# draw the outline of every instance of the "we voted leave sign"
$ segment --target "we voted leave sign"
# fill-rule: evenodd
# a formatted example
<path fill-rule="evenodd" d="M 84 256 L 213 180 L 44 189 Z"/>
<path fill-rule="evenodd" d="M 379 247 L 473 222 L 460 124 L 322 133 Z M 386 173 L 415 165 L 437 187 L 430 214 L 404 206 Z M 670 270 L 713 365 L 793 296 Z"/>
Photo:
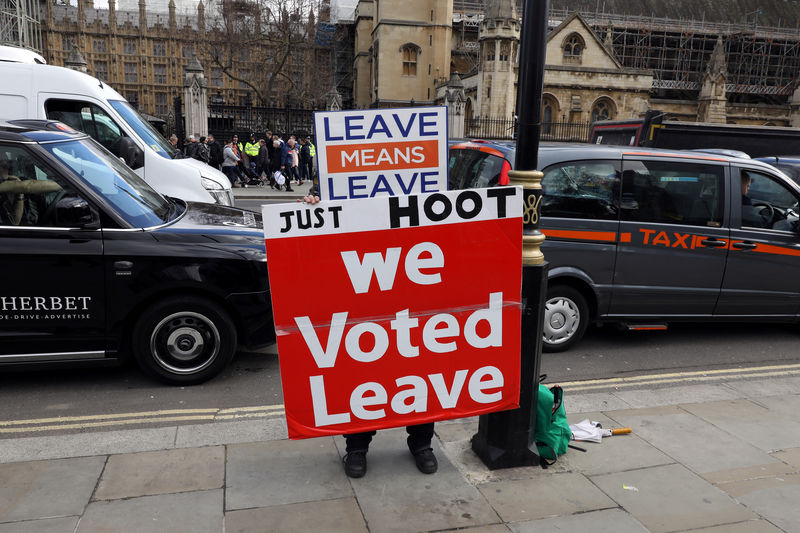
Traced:
<path fill-rule="evenodd" d="M 295 439 L 396 427 L 476 415 L 518 407 L 520 385 L 522 190 L 516 187 L 495 188 L 302 204 L 266 205 L 262 208 L 270 284 L 289 437 Z M 314 269 L 314 280 L 305 287 L 287 281 L 286 275 L 299 269 Z"/>
<path fill-rule="evenodd" d="M 315 112 L 315 136 L 317 143 L 320 197 L 327 200 L 352 199 L 443 191 L 447 189 L 447 108 L 443 106 L 392 109 Z"/>

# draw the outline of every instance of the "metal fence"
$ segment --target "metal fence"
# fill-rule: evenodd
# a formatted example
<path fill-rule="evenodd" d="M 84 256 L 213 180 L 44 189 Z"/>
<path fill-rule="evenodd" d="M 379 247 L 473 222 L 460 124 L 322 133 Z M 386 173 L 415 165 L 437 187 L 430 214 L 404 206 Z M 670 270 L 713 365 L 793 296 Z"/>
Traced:
<path fill-rule="evenodd" d="M 235 134 L 245 138 L 252 132 L 258 137 L 262 137 L 268 129 L 286 139 L 290 135 L 313 135 L 313 109 L 246 106 L 219 104 L 210 104 L 209 109 L 208 129 L 219 139 L 229 138 Z"/>
<path fill-rule="evenodd" d="M 516 124 L 514 120 L 482 117 L 467 119 L 466 129 L 466 137 L 488 139 L 516 139 Z M 589 138 L 590 122 L 542 122 L 540 140 L 571 142 L 587 142 Z"/>

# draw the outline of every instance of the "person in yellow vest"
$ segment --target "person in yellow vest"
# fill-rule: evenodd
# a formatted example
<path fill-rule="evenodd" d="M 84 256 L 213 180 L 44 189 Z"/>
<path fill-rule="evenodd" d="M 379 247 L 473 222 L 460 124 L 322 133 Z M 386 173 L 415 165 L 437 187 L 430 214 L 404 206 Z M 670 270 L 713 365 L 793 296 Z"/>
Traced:
<path fill-rule="evenodd" d="M 312 182 L 316 183 L 315 177 L 315 168 L 314 166 L 316 154 L 316 149 L 314 145 L 310 136 L 306 136 L 306 145 L 308 148 L 308 158 L 307 165 L 308 169 L 307 171 L 308 179 L 312 180 Z"/>

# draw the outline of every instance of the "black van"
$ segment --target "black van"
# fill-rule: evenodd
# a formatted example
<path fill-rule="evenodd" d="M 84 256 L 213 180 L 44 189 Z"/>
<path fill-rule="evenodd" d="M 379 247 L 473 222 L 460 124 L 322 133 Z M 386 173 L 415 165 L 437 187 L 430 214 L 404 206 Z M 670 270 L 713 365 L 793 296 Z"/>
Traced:
<path fill-rule="evenodd" d="M 538 154 L 539 167 L 544 172 L 541 228 L 546 237 L 541 249 L 550 266 L 544 329 L 544 348 L 549 351 L 564 351 L 580 340 L 590 322 L 622 322 L 634 329 L 664 329 L 669 321 L 746 321 L 797 322 L 800 318 L 800 283 L 794 274 L 800 266 L 800 186 L 773 167 L 758 161 L 711 154 L 601 145 L 542 143 Z M 497 170 L 514 164 L 514 144 L 475 141 L 450 144 L 450 189 L 492 186 L 502 179 Z"/>
<path fill-rule="evenodd" d="M 164 382 L 179 384 L 200 383 L 218 374 L 232 358 L 239 344 L 253 348 L 272 343 L 275 337 L 260 213 L 212 204 L 190 203 L 160 195 L 118 159 L 92 139 L 56 121 L 23 121 L 0 123 L 0 365 L 20 366 L 115 363 L 131 354 L 145 371 Z"/>

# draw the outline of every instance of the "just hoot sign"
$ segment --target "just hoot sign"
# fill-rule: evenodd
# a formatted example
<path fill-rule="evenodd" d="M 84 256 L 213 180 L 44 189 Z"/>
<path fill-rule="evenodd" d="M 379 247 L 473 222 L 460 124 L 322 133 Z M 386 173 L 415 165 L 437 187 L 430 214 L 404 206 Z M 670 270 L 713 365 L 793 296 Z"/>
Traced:
<path fill-rule="evenodd" d="M 263 210 L 267 257 L 289 438 L 295 439 L 365 431 L 464 417 L 518 407 L 520 386 L 522 189 L 514 187 L 497 188 L 302 204 L 264 205 Z M 286 283 L 286 273 L 313 267 L 317 276 L 309 288 L 299 291 L 295 283 Z"/>

